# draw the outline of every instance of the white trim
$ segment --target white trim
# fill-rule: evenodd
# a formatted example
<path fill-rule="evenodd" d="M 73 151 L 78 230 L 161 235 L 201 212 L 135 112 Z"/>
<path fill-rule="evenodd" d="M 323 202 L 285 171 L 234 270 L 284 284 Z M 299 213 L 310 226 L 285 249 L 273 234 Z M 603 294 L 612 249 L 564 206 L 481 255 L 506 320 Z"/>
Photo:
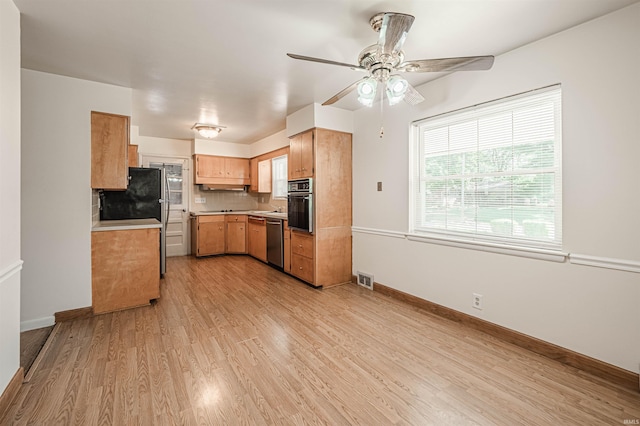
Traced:
<path fill-rule="evenodd" d="M 0 284 L 11 277 L 22 269 L 23 261 L 24 260 L 17 260 L 17 261 L 1 270 L 0 271 Z"/>
<path fill-rule="evenodd" d="M 573 264 L 590 266 L 639 273 L 640 273 L 640 262 L 629 260 L 585 255 L 572 253 L 569 257 L 569 261 Z"/>
<path fill-rule="evenodd" d="M 411 241 L 450 246 L 453 247 L 510 255 L 563 263 L 570 254 L 557 251 L 537 249 L 500 244 L 463 240 L 465 239 L 441 238 L 412 234 L 407 234 L 407 239 Z"/>
<path fill-rule="evenodd" d="M 28 331 L 55 325 L 55 316 L 48 317 L 44 317 L 20 322 L 20 332 Z"/>
<path fill-rule="evenodd" d="M 459 239 L 447 238 L 440 238 L 433 236 L 427 236 L 402 232 L 360 227 L 352 227 L 352 232 L 368 234 L 394 238 L 406 239 L 410 241 L 417 242 L 442 245 L 459 248 L 476 250 L 501 254 L 516 256 L 563 263 L 570 254 L 557 251 L 514 246 L 502 244 L 496 244 Z"/>
<path fill-rule="evenodd" d="M 378 235 L 387 237 L 398 238 L 402 239 L 406 238 L 406 234 L 402 232 L 376 229 L 371 228 L 357 227 L 352 226 L 352 232 L 362 233 L 369 234 Z"/>

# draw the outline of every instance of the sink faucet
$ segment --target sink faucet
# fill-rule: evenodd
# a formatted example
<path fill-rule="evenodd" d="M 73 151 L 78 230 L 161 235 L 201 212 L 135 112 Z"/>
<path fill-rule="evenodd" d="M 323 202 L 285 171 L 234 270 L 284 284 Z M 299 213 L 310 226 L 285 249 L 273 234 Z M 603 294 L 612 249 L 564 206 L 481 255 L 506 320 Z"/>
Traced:
<path fill-rule="evenodd" d="M 282 212 L 282 207 L 280 206 L 269 205 L 272 207 L 277 210 L 274 210 L 280 213 Z"/>

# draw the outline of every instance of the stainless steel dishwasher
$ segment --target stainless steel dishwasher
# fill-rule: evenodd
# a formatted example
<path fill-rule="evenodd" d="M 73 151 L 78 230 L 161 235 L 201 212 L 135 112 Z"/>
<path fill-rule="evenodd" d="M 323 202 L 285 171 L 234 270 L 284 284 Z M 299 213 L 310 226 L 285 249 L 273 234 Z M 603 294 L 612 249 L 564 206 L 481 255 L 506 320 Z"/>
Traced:
<path fill-rule="evenodd" d="M 280 268 L 283 268 L 284 263 L 283 236 L 283 229 L 282 220 L 268 218 L 266 222 L 267 230 L 267 262 Z"/>

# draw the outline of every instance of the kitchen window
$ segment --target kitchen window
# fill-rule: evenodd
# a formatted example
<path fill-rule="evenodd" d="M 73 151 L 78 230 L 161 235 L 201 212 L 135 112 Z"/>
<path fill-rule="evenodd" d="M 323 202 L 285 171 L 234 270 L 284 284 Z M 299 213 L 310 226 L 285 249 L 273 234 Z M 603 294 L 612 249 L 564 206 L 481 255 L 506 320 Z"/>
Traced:
<path fill-rule="evenodd" d="M 287 162 L 288 158 L 287 154 L 282 156 L 272 158 L 272 199 L 287 199 L 287 166 L 288 168 Z"/>
<path fill-rule="evenodd" d="M 413 124 L 414 143 L 412 157 L 413 168 L 410 233 L 439 239 L 484 245 L 513 246 L 536 249 L 560 250 L 562 245 L 561 102 L 561 87 L 556 85 L 422 120 Z"/>

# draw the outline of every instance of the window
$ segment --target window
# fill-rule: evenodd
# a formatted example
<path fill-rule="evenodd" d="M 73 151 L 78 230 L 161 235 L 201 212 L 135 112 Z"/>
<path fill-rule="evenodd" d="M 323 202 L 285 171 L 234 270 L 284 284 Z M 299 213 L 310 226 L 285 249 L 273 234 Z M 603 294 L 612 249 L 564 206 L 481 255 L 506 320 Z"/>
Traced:
<path fill-rule="evenodd" d="M 497 243 L 535 248 L 559 250 L 562 242 L 561 119 L 561 88 L 557 85 L 438 116 L 414 123 L 414 169 L 413 184 L 412 233 L 484 243 Z"/>
<path fill-rule="evenodd" d="M 272 158 L 272 199 L 287 199 L 287 154 L 282 156 Z"/>

